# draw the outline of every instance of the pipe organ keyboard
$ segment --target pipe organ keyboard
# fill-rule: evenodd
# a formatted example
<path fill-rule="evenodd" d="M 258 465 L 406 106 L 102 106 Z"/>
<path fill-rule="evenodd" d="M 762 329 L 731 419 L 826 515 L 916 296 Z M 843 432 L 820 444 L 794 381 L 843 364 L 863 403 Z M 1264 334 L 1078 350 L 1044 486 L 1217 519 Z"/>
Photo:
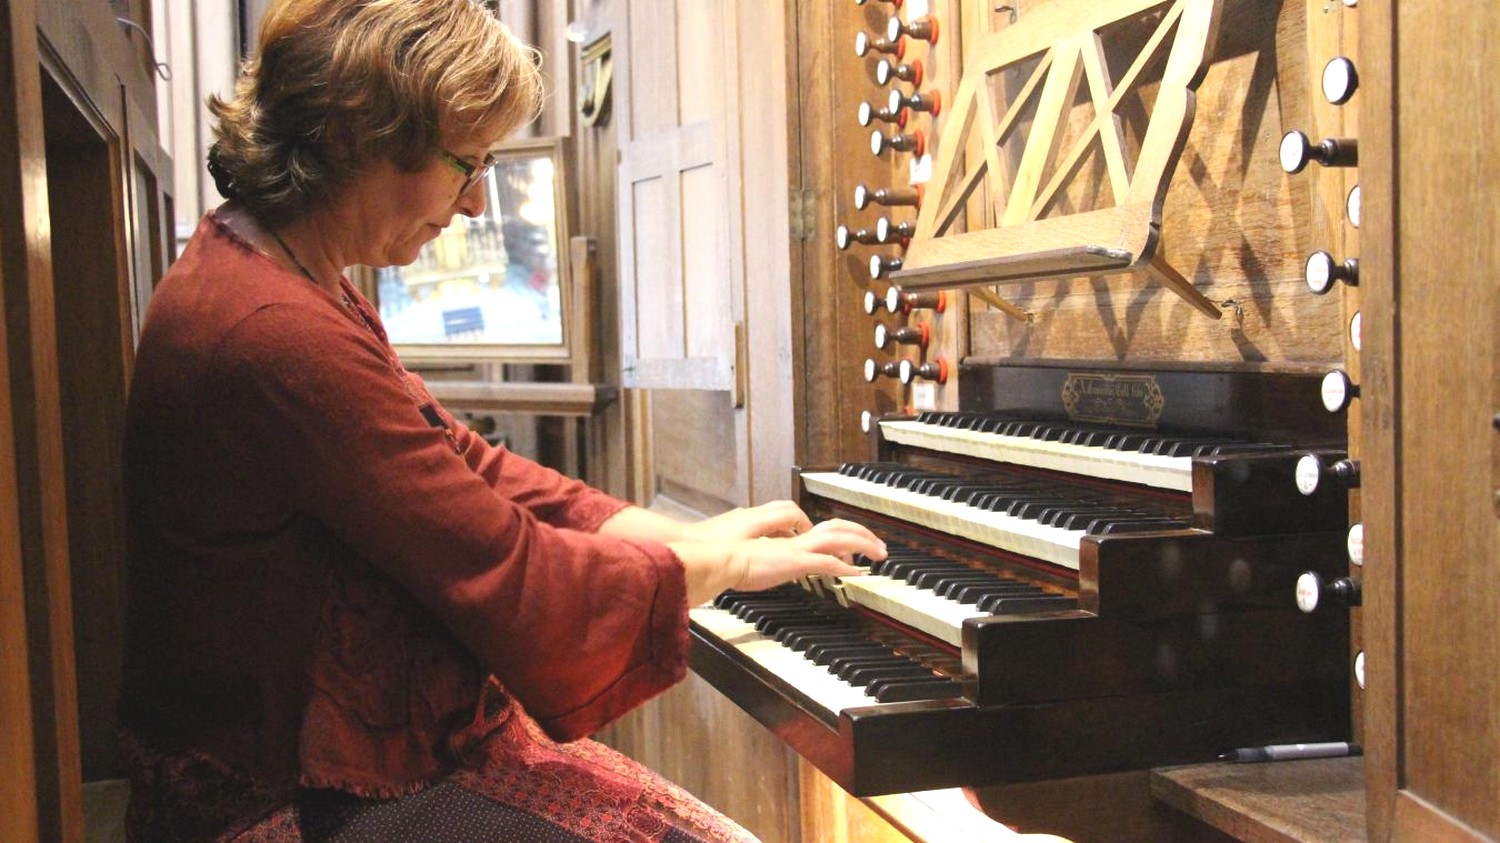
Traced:
<path fill-rule="evenodd" d="M 855 795 L 1046 779 L 1208 760 L 1235 746 L 1348 738 L 1347 623 L 1337 616 L 1304 616 L 1287 596 L 1303 571 L 1339 572 L 1348 499 L 1335 491 L 1304 497 L 1291 492 L 1298 459 L 1341 457 L 1342 437 L 1320 406 L 1318 375 L 1208 370 L 1069 372 L 1058 368 L 964 365 L 961 393 L 989 405 L 879 421 L 873 459 L 797 476 L 803 506 L 814 519 L 841 517 L 862 522 L 886 539 L 891 554 L 857 576 L 819 579 L 762 593 L 729 593 L 691 612 L 694 668 Z"/>

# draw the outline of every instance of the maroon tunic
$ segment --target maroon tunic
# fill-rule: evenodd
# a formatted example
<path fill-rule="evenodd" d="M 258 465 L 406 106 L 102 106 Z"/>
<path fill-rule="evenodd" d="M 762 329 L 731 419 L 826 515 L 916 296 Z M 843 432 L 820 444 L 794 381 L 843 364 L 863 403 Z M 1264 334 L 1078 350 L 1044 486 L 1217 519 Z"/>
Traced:
<path fill-rule="evenodd" d="M 685 571 L 666 546 L 601 537 L 593 531 L 626 504 L 488 443 L 455 420 L 398 361 L 370 304 L 346 281 L 342 301 L 245 243 L 210 215 L 157 289 L 139 345 L 125 429 L 126 487 L 130 527 L 128 632 L 121 717 L 133 766 L 132 830 L 139 839 L 251 837 L 315 809 L 295 806 L 319 789 L 354 795 L 335 814 L 428 789 L 477 786 L 485 798 L 557 821 L 517 777 L 540 765 L 555 779 L 591 783 L 615 805 L 584 826 L 615 829 L 598 839 L 662 838 L 663 834 L 614 834 L 645 799 L 662 830 L 701 810 L 680 792 L 592 742 L 561 746 L 596 730 L 684 676 L 687 644 Z M 699 827 L 711 837 L 735 832 L 704 809 Z M 646 793 L 661 786 L 681 802 Z"/>

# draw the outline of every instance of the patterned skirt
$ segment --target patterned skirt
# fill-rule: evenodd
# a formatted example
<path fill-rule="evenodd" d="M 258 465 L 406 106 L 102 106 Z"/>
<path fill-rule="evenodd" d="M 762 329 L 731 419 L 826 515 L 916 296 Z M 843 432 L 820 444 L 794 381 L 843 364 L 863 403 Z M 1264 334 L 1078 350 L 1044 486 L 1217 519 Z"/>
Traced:
<path fill-rule="evenodd" d="M 136 779 L 128 823 L 133 841 L 212 840 L 240 843 L 415 843 L 475 843 L 482 840 L 509 843 L 549 843 L 651 841 L 655 843 L 755 843 L 752 835 L 681 788 L 617 752 L 591 740 L 556 744 L 517 706 L 502 727 L 489 734 L 470 755 L 468 764 L 413 794 L 393 799 L 365 798 L 333 790 L 301 790 L 292 800 L 271 806 L 250 823 L 232 822 L 233 831 L 203 834 L 190 831 L 191 826 L 203 831 L 216 826 L 213 815 L 221 810 L 244 817 L 255 797 L 242 791 L 232 795 L 212 786 L 204 787 L 205 759 L 156 757 Z M 168 812 L 159 797 L 164 787 L 188 798 Z M 143 785 L 158 792 L 158 799 L 141 799 Z"/>

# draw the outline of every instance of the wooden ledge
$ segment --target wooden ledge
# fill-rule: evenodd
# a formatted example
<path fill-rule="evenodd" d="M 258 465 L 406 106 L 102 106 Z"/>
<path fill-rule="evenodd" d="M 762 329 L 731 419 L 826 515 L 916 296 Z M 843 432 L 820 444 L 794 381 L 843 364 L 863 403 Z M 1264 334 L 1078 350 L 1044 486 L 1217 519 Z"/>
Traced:
<path fill-rule="evenodd" d="M 1366 841 L 1364 761 L 1363 757 L 1238 764 L 1222 763 L 1153 769 L 1150 778 L 1150 792 L 1157 799 L 1246 843 L 1294 843 L 1298 841 Z"/>
<path fill-rule="evenodd" d="M 427 386 L 434 397 L 450 408 L 536 414 L 543 415 L 588 417 L 597 414 L 599 410 L 616 400 L 619 391 L 614 386 L 594 384 L 554 383 L 499 383 L 464 381 L 428 381 Z"/>

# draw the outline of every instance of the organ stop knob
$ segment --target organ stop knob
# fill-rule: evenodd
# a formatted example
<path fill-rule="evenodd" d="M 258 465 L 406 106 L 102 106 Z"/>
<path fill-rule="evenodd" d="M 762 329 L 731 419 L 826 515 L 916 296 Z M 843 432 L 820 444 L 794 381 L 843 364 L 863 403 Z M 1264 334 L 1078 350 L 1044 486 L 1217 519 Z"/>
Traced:
<path fill-rule="evenodd" d="M 1358 396 L 1360 390 L 1343 370 L 1335 370 L 1327 373 L 1321 383 L 1321 398 L 1325 408 L 1331 413 L 1339 412 L 1347 408 L 1354 398 Z"/>
<path fill-rule="evenodd" d="M 930 340 L 930 328 L 925 324 L 896 327 L 889 327 L 884 324 L 876 324 L 874 331 L 874 339 L 877 349 L 884 349 L 893 342 L 904 345 L 915 345 L 924 350 L 928 345 Z"/>
<path fill-rule="evenodd" d="M 893 41 L 904 35 L 917 40 L 924 40 L 933 45 L 938 44 L 939 34 L 939 26 L 937 20 L 929 16 L 908 22 L 903 22 L 899 16 L 892 16 L 888 22 L 886 32 L 887 39 Z"/>
<path fill-rule="evenodd" d="M 1310 496 L 1316 493 L 1320 487 L 1330 482 L 1341 483 L 1348 488 L 1358 488 L 1360 479 L 1359 462 L 1345 458 L 1329 463 L 1317 455 L 1309 454 L 1299 459 L 1295 469 L 1295 480 L 1298 491 L 1305 496 Z"/>
<path fill-rule="evenodd" d="M 1294 130 L 1284 135 L 1280 147 L 1280 163 L 1285 172 L 1292 174 L 1301 172 L 1309 163 L 1314 161 L 1328 167 L 1348 167 L 1357 165 L 1357 140 L 1350 138 L 1326 138 L 1314 144 L 1302 131 Z"/>
<path fill-rule="evenodd" d="M 1322 88 L 1326 99 L 1333 105 L 1342 105 L 1352 98 L 1358 86 L 1358 75 L 1354 63 L 1346 57 L 1339 56 L 1329 61 L 1325 66 L 1322 76 Z"/>
<path fill-rule="evenodd" d="M 882 59 L 876 66 L 876 79 L 879 85 L 883 86 L 891 83 L 892 79 L 898 79 L 919 87 L 924 77 L 923 65 L 919 59 L 910 63 L 894 64 L 888 60 Z"/>
<path fill-rule="evenodd" d="M 917 91 L 907 95 L 899 89 L 893 89 L 888 96 L 887 110 L 908 109 L 921 112 L 926 112 L 936 116 L 941 113 L 941 96 L 939 92 L 934 90 L 925 94 Z"/>
<path fill-rule="evenodd" d="M 893 223 L 886 217 L 882 217 L 877 220 L 875 231 L 875 235 L 879 242 L 887 243 L 899 240 L 906 240 L 914 236 L 915 228 L 915 223 L 908 221 Z"/>
<path fill-rule="evenodd" d="M 901 270 L 904 261 L 898 257 L 887 257 L 879 255 L 872 255 L 869 262 L 869 271 L 872 280 L 877 280 L 889 273 Z"/>
<path fill-rule="evenodd" d="M 933 381 L 939 384 L 945 384 L 948 377 L 948 364 L 944 358 L 939 357 L 935 360 L 920 364 L 916 364 L 909 360 L 900 360 L 898 374 L 900 381 L 904 384 L 909 384 L 918 379 Z"/>
<path fill-rule="evenodd" d="M 872 203 L 884 206 L 906 206 L 919 207 L 922 199 L 924 190 L 921 185 L 911 188 L 879 188 L 872 190 L 862 183 L 854 188 L 854 204 L 856 209 L 863 210 Z"/>
<path fill-rule="evenodd" d="M 1349 286 L 1358 286 L 1358 260 L 1352 257 L 1339 264 L 1327 251 L 1318 251 L 1310 255 L 1305 266 L 1305 282 L 1313 294 L 1322 295 L 1330 291 L 1336 281 L 1341 281 Z"/>
<path fill-rule="evenodd" d="M 1313 571 L 1306 571 L 1299 576 L 1296 583 L 1295 596 L 1297 606 L 1303 613 L 1311 613 L 1321 605 L 1332 603 L 1349 607 L 1359 607 L 1362 602 L 1362 590 L 1361 581 L 1357 578 L 1346 577 L 1325 582 L 1320 574 Z"/>
<path fill-rule="evenodd" d="M 900 378 L 901 373 L 901 364 L 909 361 L 889 361 L 885 363 L 879 363 L 873 359 L 867 359 L 864 364 L 864 376 L 867 382 L 873 382 L 880 377 Z"/>
<path fill-rule="evenodd" d="M 892 287 L 887 293 L 887 308 L 893 313 L 899 311 L 909 313 L 915 310 L 922 310 L 929 309 L 942 314 L 946 308 L 947 297 L 945 291 L 904 291 L 897 287 Z"/>
<path fill-rule="evenodd" d="M 904 127 L 907 121 L 907 112 L 905 108 L 887 109 L 878 109 L 867 102 L 862 102 L 858 108 L 858 121 L 861 126 L 868 127 L 875 121 L 894 124 L 900 127 Z"/>
<path fill-rule="evenodd" d="M 872 52 L 888 55 L 893 55 L 899 59 L 904 57 L 906 42 L 905 38 L 899 38 L 893 41 L 880 36 L 872 36 L 862 31 L 855 34 L 855 54 L 861 58 Z"/>
<path fill-rule="evenodd" d="M 891 149 L 903 152 L 910 152 L 919 158 L 925 154 L 925 134 L 919 130 L 911 133 L 892 134 L 888 136 L 876 129 L 871 136 L 870 146 L 872 153 L 878 156 L 883 154 L 886 150 Z"/>
<path fill-rule="evenodd" d="M 851 229 L 846 225 L 839 225 L 835 231 L 835 239 L 837 248 L 841 250 L 847 250 L 852 244 L 857 243 L 867 245 L 873 245 L 883 242 L 877 238 L 877 234 L 869 229 Z"/>

